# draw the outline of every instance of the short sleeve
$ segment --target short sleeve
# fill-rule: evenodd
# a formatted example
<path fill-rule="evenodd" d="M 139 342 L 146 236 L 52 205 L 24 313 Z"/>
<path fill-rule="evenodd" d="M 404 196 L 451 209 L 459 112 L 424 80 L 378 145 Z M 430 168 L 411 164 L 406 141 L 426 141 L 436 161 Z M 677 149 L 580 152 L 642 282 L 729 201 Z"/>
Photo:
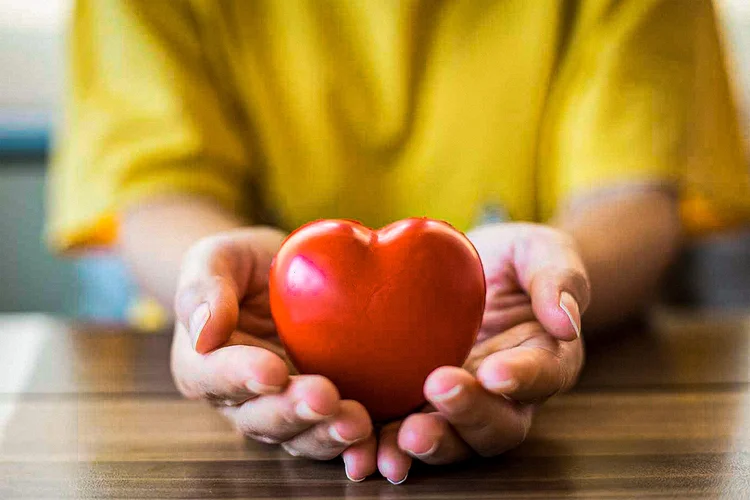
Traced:
<path fill-rule="evenodd" d="M 50 172 L 47 234 L 51 247 L 57 251 L 113 244 L 117 237 L 118 215 L 126 207 L 161 195 L 186 193 L 209 197 L 234 213 L 245 215 L 248 210 L 245 194 L 250 172 L 249 152 L 243 139 L 238 107 L 216 67 L 206 58 L 199 27 L 189 2 L 154 0 L 79 0 L 74 9 L 68 43 L 67 88 L 64 103 L 64 118 L 56 134 L 54 154 Z"/>
<path fill-rule="evenodd" d="M 550 218 L 559 205 L 570 199 L 606 189 L 627 186 L 670 186 L 680 194 L 683 209 L 701 199 L 701 207 L 731 218 L 748 218 L 750 191 L 742 141 L 725 68 L 715 16 L 710 0 L 632 0 L 596 2 L 582 0 L 570 29 L 557 74 L 553 80 L 543 127 L 539 167 L 541 213 Z M 683 210 L 688 228 L 703 224 L 695 212 Z"/>

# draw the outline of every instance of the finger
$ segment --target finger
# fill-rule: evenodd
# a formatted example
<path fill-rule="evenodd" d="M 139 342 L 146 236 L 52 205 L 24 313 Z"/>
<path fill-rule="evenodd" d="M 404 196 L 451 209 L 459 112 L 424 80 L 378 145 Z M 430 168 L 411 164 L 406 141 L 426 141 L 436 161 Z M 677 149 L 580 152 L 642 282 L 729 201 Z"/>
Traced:
<path fill-rule="evenodd" d="M 361 482 L 367 477 L 373 474 L 377 469 L 377 438 L 373 432 L 366 439 L 347 448 L 342 454 L 345 467 L 345 471 L 348 479 L 354 482 Z"/>
<path fill-rule="evenodd" d="M 515 256 L 515 267 L 520 283 L 530 296 L 535 315 L 550 334 L 563 340 L 572 340 L 580 336 L 582 315 L 588 305 L 590 298 L 589 280 L 585 267 L 579 255 L 573 238 L 559 231 L 551 229 L 539 230 L 530 231 L 516 241 Z"/>
<path fill-rule="evenodd" d="M 289 376 L 287 365 L 278 355 L 260 347 L 245 345 L 235 345 L 216 350 L 205 355 L 199 354 L 192 349 L 187 333 L 182 325 L 177 325 L 172 350 L 172 370 L 176 384 L 181 393 L 191 399 L 205 399 L 217 405 L 235 405 L 260 395 L 280 393 L 287 384 Z"/>
<path fill-rule="evenodd" d="M 471 449 L 444 417 L 437 412 L 412 414 L 405 419 L 399 431 L 398 440 L 399 447 L 413 457 L 425 463 L 436 465 L 454 463 L 470 458 L 475 453 Z"/>
<path fill-rule="evenodd" d="M 507 350 L 501 350 L 489 355 L 482 361 L 477 370 L 477 379 L 486 390 L 492 393 L 505 396 L 517 401 L 532 402 L 543 400 L 559 392 L 570 389 L 576 381 L 583 362 L 583 349 L 580 341 L 561 343 L 544 334 L 531 338 L 522 344 Z"/>
<path fill-rule="evenodd" d="M 235 345 L 244 345 L 258 347 L 269 351 L 275 354 L 286 362 L 291 374 L 294 374 L 294 368 L 287 356 L 282 345 L 279 343 L 252 335 L 250 335 L 242 331 L 236 330 L 222 346 L 222 348 Z"/>
<path fill-rule="evenodd" d="M 494 278 L 493 273 L 507 275 L 506 263 L 511 262 L 513 276 L 524 291 L 530 296 L 534 314 L 552 335 L 562 340 L 572 340 L 580 335 L 581 317 L 588 305 L 590 298 L 589 282 L 585 267 L 580 257 L 572 237 L 556 229 L 535 224 L 505 224 L 481 227 L 471 232 L 471 238 L 484 262 L 487 261 L 486 269 L 490 283 Z"/>
<path fill-rule="evenodd" d="M 291 376 L 289 384 L 283 393 L 263 396 L 248 401 L 240 406 L 223 408 L 223 412 L 244 435 L 267 443 L 279 443 L 287 441 L 318 423 L 330 418 L 338 411 L 340 399 L 337 389 L 327 378 L 316 375 Z"/>
<path fill-rule="evenodd" d="M 252 228 L 239 230 L 201 240 L 188 251 L 183 261 L 175 302 L 176 319 L 187 329 L 194 347 L 198 352 L 206 353 L 223 344 L 237 327 L 239 316 L 239 303 L 246 297 L 262 292 L 267 279 L 258 279 L 259 274 L 267 275 L 270 264 L 270 256 L 256 250 L 264 245 L 269 245 L 268 240 L 279 237 L 275 232 L 262 228 Z M 251 286 L 259 286 L 254 291 Z"/>
<path fill-rule="evenodd" d="M 546 339 L 551 343 L 557 342 L 555 338 L 549 335 L 537 321 L 529 321 L 515 326 L 507 330 L 499 332 L 491 332 L 489 338 L 484 339 L 484 341 L 476 343 L 472 348 L 462 367 L 475 376 L 477 370 L 482 362 L 490 355 L 498 351 L 511 349 L 530 341 L 536 337 L 542 337 Z"/>
<path fill-rule="evenodd" d="M 380 473 L 392 484 L 397 485 L 406 481 L 412 461 L 411 457 L 399 448 L 398 443 L 398 433 L 401 422 L 392 422 L 381 429 L 379 437 L 377 456 L 377 463 Z"/>
<path fill-rule="evenodd" d="M 360 403 L 350 400 L 340 401 L 339 411 L 331 418 L 310 428 L 282 444 L 283 448 L 293 456 L 301 456 L 321 460 L 329 460 L 336 457 L 353 444 L 360 442 L 372 435 L 372 424 L 368 412 Z"/>
<path fill-rule="evenodd" d="M 524 440 L 530 427 L 532 414 L 530 405 L 523 406 L 485 391 L 476 379 L 463 369 L 454 367 L 441 367 L 432 372 L 426 380 L 424 392 L 427 399 L 448 422 L 463 440 L 477 453 L 482 456 L 494 456 L 518 445 Z"/>

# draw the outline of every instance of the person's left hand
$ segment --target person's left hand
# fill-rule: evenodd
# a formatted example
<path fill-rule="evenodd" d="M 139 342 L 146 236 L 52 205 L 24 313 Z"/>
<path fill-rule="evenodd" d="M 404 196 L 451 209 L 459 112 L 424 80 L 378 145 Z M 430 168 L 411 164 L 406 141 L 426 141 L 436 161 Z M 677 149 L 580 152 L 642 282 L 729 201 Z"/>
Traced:
<path fill-rule="evenodd" d="M 583 263 L 570 236 L 547 226 L 527 224 L 496 224 L 478 229 L 468 234 L 482 258 L 487 282 L 487 302 L 482 326 L 476 343 L 463 368 L 442 366 L 429 375 L 424 386 L 424 393 L 429 405 L 425 412 L 411 414 L 402 421 L 386 425 L 380 432 L 376 458 L 371 456 L 375 447 L 352 447 L 343 454 L 349 477 L 356 480 L 372 471 L 375 459 L 382 475 L 395 484 L 405 481 L 413 457 L 429 464 L 443 464 L 463 460 L 472 456 L 495 456 L 520 444 L 527 436 L 536 407 L 546 399 L 573 386 L 582 367 L 584 355 L 580 334 L 581 316 L 590 301 L 589 283 Z"/>

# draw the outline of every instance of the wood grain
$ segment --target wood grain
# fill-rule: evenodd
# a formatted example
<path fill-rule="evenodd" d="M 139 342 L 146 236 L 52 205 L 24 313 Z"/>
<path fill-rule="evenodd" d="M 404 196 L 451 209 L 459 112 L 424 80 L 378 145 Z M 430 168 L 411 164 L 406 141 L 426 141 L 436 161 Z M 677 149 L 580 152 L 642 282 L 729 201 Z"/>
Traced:
<path fill-rule="evenodd" d="M 405 484 L 396 487 L 377 477 L 361 483 L 349 483 L 338 460 L 322 463 L 292 458 L 274 447 L 246 441 L 206 404 L 182 400 L 173 388 L 168 370 L 169 334 L 144 335 L 113 327 L 77 326 L 40 316 L 0 317 L 0 443 L 0 498 L 361 498 L 489 499 L 493 498 L 750 498 L 750 318 L 740 315 L 668 314 L 656 316 L 651 326 L 631 329 L 615 336 L 613 341 L 590 346 L 587 368 L 577 390 L 551 399 L 542 409 L 525 444 L 501 457 L 446 467 L 415 466 Z M 23 377 L 19 377 L 19 363 L 30 360 Z"/>
<path fill-rule="evenodd" d="M 14 406 L 14 417 L 6 424 L 2 450 L 4 460 L 32 462 L 41 459 L 52 461 L 98 460 L 119 461 L 162 460 L 261 460 L 287 458 L 277 448 L 244 441 L 207 405 L 190 401 L 129 397 L 111 398 L 49 398 L 0 403 L 0 412 L 8 405 Z M 525 444 L 511 453 L 517 456 L 630 454 L 719 453 L 750 452 L 750 428 L 741 426 L 750 416 L 750 395 L 743 392 L 686 393 L 661 393 L 571 394 L 552 399 L 541 411 Z"/>

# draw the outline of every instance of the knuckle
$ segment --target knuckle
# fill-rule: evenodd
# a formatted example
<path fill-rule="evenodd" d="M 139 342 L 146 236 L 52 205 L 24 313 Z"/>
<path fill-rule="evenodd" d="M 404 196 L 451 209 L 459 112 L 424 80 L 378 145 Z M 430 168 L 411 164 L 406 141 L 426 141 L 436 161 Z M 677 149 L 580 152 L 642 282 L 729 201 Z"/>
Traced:
<path fill-rule="evenodd" d="M 269 444 L 278 444 L 280 441 L 273 436 L 271 436 L 259 430 L 252 421 L 248 419 L 240 413 L 229 417 L 233 424 L 236 430 L 246 437 L 251 439 Z"/>
<path fill-rule="evenodd" d="M 310 453 L 311 457 L 321 460 L 329 460 L 335 458 L 343 452 L 346 446 L 334 440 L 327 434 L 318 434 L 314 444 L 314 448 Z"/>
<path fill-rule="evenodd" d="M 274 420 L 275 420 L 273 428 L 280 429 L 297 429 L 302 423 L 300 419 L 293 410 L 292 406 L 290 404 L 289 407 L 280 410 L 275 413 Z"/>
<path fill-rule="evenodd" d="M 582 358 L 582 352 L 571 362 L 560 362 L 561 368 L 560 367 L 561 375 L 561 383 L 560 392 L 564 392 L 573 388 L 577 381 L 581 373 L 583 364 L 581 360 Z"/>
<path fill-rule="evenodd" d="M 564 390 L 568 387 L 570 375 L 565 363 L 556 357 L 555 360 L 555 372 L 550 383 L 550 389 L 547 397 L 551 397 Z"/>
<path fill-rule="evenodd" d="M 181 261 L 180 274 L 180 281 L 178 285 L 177 297 L 192 297 L 199 294 L 212 284 L 205 279 L 216 269 L 233 262 L 237 261 L 236 248 L 230 235 L 220 234 L 201 238 L 187 250 Z"/>
<path fill-rule="evenodd" d="M 176 307 L 192 307 L 196 306 L 198 302 L 211 293 L 233 291 L 232 283 L 225 277 L 217 275 L 190 277 L 180 285 L 176 295 Z"/>
<path fill-rule="evenodd" d="M 524 439 L 518 435 L 518 430 L 513 429 L 500 432 L 496 429 L 488 429 L 488 438 L 483 440 L 478 446 L 473 446 L 475 453 L 481 457 L 486 458 L 494 457 L 503 453 L 519 445 Z"/>
<path fill-rule="evenodd" d="M 345 446 L 335 441 L 326 433 L 320 428 L 311 436 L 282 443 L 281 445 L 291 456 L 304 456 L 312 459 L 321 460 L 330 460 L 340 455 L 344 451 Z"/>
<path fill-rule="evenodd" d="M 353 419 L 357 421 L 366 421 L 370 422 L 369 414 L 365 407 L 360 403 L 356 401 L 352 400 L 346 400 L 341 402 L 341 406 L 342 412 L 346 413 Z"/>
<path fill-rule="evenodd" d="M 524 410 L 517 414 L 517 418 L 512 419 L 514 423 L 500 433 L 495 429 L 493 435 L 497 437 L 494 443 L 492 439 L 487 439 L 482 445 L 475 449 L 475 452 L 483 458 L 490 458 L 501 454 L 507 451 L 515 448 L 524 442 L 530 432 L 532 419 Z"/>
<path fill-rule="evenodd" d="M 536 364 L 538 368 L 536 377 L 530 385 L 540 397 L 534 401 L 543 401 L 553 396 L 565 388 L 569 378 L 564 353 L 553 345 L 539 345 L 535 347 L 538 357 Z"/>
<path fill-rule="evenodd" d="M 451 422 L 474 434 L 484 434 L 492 427 L 494 419 L 484 410 L 479 410 L 474 404 L 457 406 L 448 412 Z"/>
<path fill-rule="evenodd" d="M 206 258 L 222 252 L 226 249 L 230 240 L 226 234 L 214 234 L 199 239 L 188 249 L 184 257 L 184 261 L 186 262 L 198 259 L 202 260 Z"/>

